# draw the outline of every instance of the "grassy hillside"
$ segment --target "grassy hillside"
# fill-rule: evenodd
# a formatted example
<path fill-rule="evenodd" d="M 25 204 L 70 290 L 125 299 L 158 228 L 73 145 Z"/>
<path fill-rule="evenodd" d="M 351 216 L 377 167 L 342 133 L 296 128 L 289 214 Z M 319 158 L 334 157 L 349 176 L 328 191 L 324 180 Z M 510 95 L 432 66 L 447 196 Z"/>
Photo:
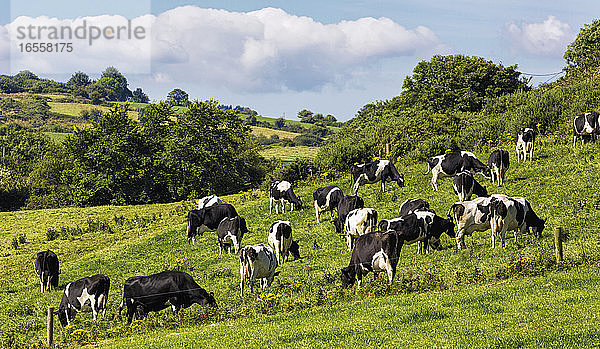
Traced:
<path fill-rule="evenodd" d="M 264 157 L 267 158 L 274 158 L 286 161 L 291 161 L 299 159 L 304 158 L 314 159 L 317 155 L 319 148 L 318 147 L 298 146 L 291 147 L 275 146 L 270 146 L 258 152 Z"/>
<path fill-rule="evenodd" d="M 415 255 L 416 245 L 403 247 L 394 284 L 387 292 L 382 279 L 374 281 L 369 274 L 362 289 L 341 290 L 338 269 L 347 265 L 351 254 L 324 215 L 322 224 L 316 224 L 311 196 L 316 187 L 337 183 L 347 194 L 350 183 L 347 177 L 332 181 L 319 178 L 297 186 L 296 192 L 307 207 L 304 211 L 269 215 L 267 194 L 256 190 L 222 198 L 236 206 L 239 213 L 247 218 L 249 231 L 242 244 L 266 243 L 267 229 L 275 219 L 290 220 L 304 258 L 281 265 L 279 274 L 270 290 L 239 295 L 239 263 L 236 255 L 219 255 L 214 233 L 204 233 L 192 247 L 185 240 L 185 214 L 193 203 L 185 207 L 180 203 L 141 206 L 76 208 L 1 213 L 0 290 L 0 347 L 18 346 L 42 340 L 45 333 L 45 310 L 48 305 L 58 306 L 66 282 L 100 272 L 112 278 L 107 317 L 93 325 L 90 313 L 79 314 L 71 328 L 63 329 L 57 326 L 56 339 L 61 346 L 96 343 L 114 347 L 233 346 L 345 346 L 359 344 L 407 346 L 548 347 L 566 346 L 581 347 L 596 345 L 599 337 L 598 270 L 600 239 L 598 232 L 600 194 L 597 190 L 598 154 L 600 147 L 594 144 L 573 148 L 550 137 L 540 137 L 533 162 L 517 164 L 511 144 L 505 147 L 511 152 L 511 165 L 504 188 L 498 188 L 478 176 L 491 193 L 504 193 L 528 198 L 539 215 L 548 219 L 542 240 L 525 237 L 515 244 L 510 233 L 506 248 L 490 249 L 490 231 L 467 237 L 467 250 L 456 251 L 453 240 L 444 235 L 442 242 L 449 249 L 424 256 Z M 220 308 L 210 309 L 195 305 L 176 317 L 166 310 L 127 327 L 117 313 L 123 281 L 130 276 L 144 275 L 174 268 L 191 273 L 201 286 L 214 293 Z M 377 193 L 378 185 L 367 185 L 359 191 L 368 207 L 377 208 L 380 218 L 395 218 L 400 203 L 409 198 L 425 198 L 442 217 L 456 199 L 449 179 L 441 180 L 439 192 L 433 192 L 424 164 L 410 164 L 398 167 L 405 175 L 407 187 L 387 186 L 392 189 L 383 194 Z M 31 260 L 36 252 L 48 248 L 56 252 L 61 262 L 60 289 L 41 295 Z M 570 234 L 565 246 L 566 264 L 559 266 L 553 264 L 552 229 L 561 225 Z M 57 239 L 48 242 L 47 228 L 63 229 Z M 97 228 L 99 220 L 109 224 L 110 231 Z M 476 154 L 483 160 L 490 151 Z M 19 243 L 21 233 L 25 242 Z"/>
<path fill-rule="evenodd" d="M 276 135 L 281 139 L 292 139 L 300 135 L 299 133 L 273 129 L 255 126 L 251 126 L 253 135 L 258 136 L 262 135 L 266 137 L 271 137 L 272 135 Z"/>

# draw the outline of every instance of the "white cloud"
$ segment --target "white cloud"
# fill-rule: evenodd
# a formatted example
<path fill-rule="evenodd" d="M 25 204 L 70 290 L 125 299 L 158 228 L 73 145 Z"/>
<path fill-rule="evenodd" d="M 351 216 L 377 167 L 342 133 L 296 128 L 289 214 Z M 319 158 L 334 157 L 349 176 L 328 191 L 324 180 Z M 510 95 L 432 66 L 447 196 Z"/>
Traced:
<path fill-rule="evenodd" d="M 90 46 L 86 40 L 74 40 L 75 45 L 73 54 L 25 54 L 12 57 L 13 70 L 29 69 L 38 73 L 61 73 L 78 71 L 97 72 L 112 64 L 125 73 L 151 73 L 153 81 L 168 83 L 177 82 L 219 87 L 241 92 L 318 90 L 329 84 L 343 84 L 352 79 L 355 72 L 367 70 L 381 59 L 405 56 L 426 55 L 443 52 L 447 50 L 432 30 L 426 27 L 406 28 L 388 18 L 366 18 L 329 24 L 320 23 L 309 17 L 296 16 L 274 7 L 246 13 L 186 6 L 181 6 L 155 16 L 148 15 L 132 19 L 133 23 L 144 27 L 149 33 L 148 40 L 97 40 Z M 45 17 L 19 17 L 3 29 L 9 29 L 14 42 L 17 27 L 33 23 L 38 26 L 81 26 L 85 19 L 88 26 L 119 26 L 128 21 L 123 17 L 106 15 L 65 20 Z M 0 41 L 0 56 L 5 49 Z"/>
<path fill-rule="evenodd" d="M 518 50 L 523 50 L 532 55 L 541 56 L 549 56 L 562 57 L 568 44 L 574 40 L 575 34 L 568 24 L 560 21 L 554 16 L 548 16 L 547 19 L 540 23 L 528 23 L 522 22 L 519 26 L 513 22 L 508 23 L 504 26 L 511 41 L 513 49 Z"/>

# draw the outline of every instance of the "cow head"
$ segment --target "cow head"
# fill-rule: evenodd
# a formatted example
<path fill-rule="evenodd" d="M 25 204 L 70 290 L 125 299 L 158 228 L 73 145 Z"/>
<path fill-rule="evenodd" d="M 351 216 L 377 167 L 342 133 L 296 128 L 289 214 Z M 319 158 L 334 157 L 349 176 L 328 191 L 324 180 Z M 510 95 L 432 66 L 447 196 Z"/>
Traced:
<path fill-rule="evenodd" d="M 289 251 L 295 259 L 299 259 L 301 258 L 299 252 L 299 246 L 297 242 L 298 241 L 292 241 L 292 242 L 289 248 Z"/>
<path fill-rule="evenodd" d="M 532 226 L 532 231 L 534 235 L 535 236 L 539 238 L 543 237 L 542 236 L 542 232 L 544 229 L 546 220 L 544 219 L 538 219 L 535 225 Z"/>
<path fill-rule="evenodd" d="M 343 231 L 343 224 L 342 220 L 338 217 L 332 220 L 333 225 L 334 224 L 336 231 L 336 232 L 338 235 L 342 235 Z"/>
<path fill-rule="evenodd" d="M 68 319 L 69 318 L 72 318 L 72 314 L 70 309 L 66 307 L 59 307 L 58 311 L 56 311 L 52 314 L 57 315 L 57 316 L 60 322 L 63 327 L 66 327 L 69 323 Z M 68 317 L 67 319 L 67 314 L 68 312 Z"/>
<path fill-rule="evenodd" d="M 341 269 L 342 274 L 341 275 L 342 288 L 347 288 L 351 286 L 355 283 L 356 279 L 356 272 L 354 267 L 352 266 L 348 266 L 348 267 Z"/>
<path fill-rule="evenodd" d="M 399 175 L 396 181 L 397 181 L 398 186 L 400 187 L 404 187 L 405 183 L 404 179 L 404 175 L 403 174 L 399 174 Z"/>
<path fill-rule="evenodd" d="M 209 293 L 205 292 L 203 293 L 206 293 L 198 297 L 199 298 L 195 300 L 199 305 L 205 306 L 209 305 L 213 307 L 218 307 L 216 301 L 214 297 L 214 293 L 212 292 Z"/>
<path fill-rule="evenodd" d="M 193 210 L 188 213 L 188 223 L 186 231 L 188 240 L 188 243 L 195 243 L 195 237 L 198 233 L 198 229 L 204 221 L 204 216 L 205 212 L 204 208 L 199 210 Z"/>

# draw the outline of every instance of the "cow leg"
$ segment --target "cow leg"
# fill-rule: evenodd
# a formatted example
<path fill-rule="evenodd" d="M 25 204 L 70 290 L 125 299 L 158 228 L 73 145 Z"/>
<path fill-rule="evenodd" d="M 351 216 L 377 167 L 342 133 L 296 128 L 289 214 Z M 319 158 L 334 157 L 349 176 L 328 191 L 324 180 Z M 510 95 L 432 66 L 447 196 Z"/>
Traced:
<path fill-rule="evenodd" d="M 270 214 L 272 214 L 272 208 L 274 199 L 271 197 L 270 199 L 269 206 L 270 210 Z"/>
<path fill-rule="evenodd" d="M 385 192 L 385 181 L 382 177 L 381 182 L 381 191 L 382 193 Z"/>
<path fill-rule="evenodd" d="M 432 186 L 434 191 L 438 191 L 437 182 L 438 177 L 438 173 L 432 170 Z"/>
<path fill-rule="evenodd" d="M 43 280 L 40 280 L 40 290 L 42 294 L 44 291 L 44 284 Z"/>
<path fill-rule="evenodd" d="M 223 245 L 222 241 L 219 240 L 218 244 L 219 246 L 219 255 L 223 254 L 222 253 Z"/>
<path fill-rule="evenodd" d="M 456 234 L 457 248 L 458 250 L 466 248 L 466 246 L 464 242 L 464 232 L 462 232 L 459 230 L 460 231 Z"/>
<path fill-rule="evenodd" d="M 352 249 L 351 247 L 352 243 L 352 240 L 350 234 L 347 233 L 346 236 L 346 242 L 348 250 L 349 251 L 353 250 Z"/>
<path fill-rule="evenodd" d="M 428 247 L 429 239 L 427 238 L 425 238 L 422 242 L 423 247 L 422 245 L 423 250 L 422 253 L 424 254 L 428 254 Z"/>
<path fill-rule="evenodd" d="M 315 199 L 314 203 L 316 219 L 317 219 L 317 223 L 320 223 L 319 217 L 320 215 L 320 208 L 316 200 Z"/>

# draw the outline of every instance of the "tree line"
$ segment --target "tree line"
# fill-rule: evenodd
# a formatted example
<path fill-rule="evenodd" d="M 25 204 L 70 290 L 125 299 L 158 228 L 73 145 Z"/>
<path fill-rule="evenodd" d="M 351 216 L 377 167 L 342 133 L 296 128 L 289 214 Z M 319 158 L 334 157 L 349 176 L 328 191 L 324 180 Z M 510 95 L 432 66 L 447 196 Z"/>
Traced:
<path fill-rule="evenodd" d="M 385 155 L 394 160 L 418 161 L 456 149 L 479 149 L 514 141 L 514 136 L 520 128 L 529 127 L 540 133 L 553 133 L 561 135 L 560 139 L 568 142 L 573 116 L 600 108 L 600 21 L 596 20 L 582 28 L 574 43 L 569 45 L 564 55 L 566 63 L 564 76 L 552 83 L 545 83 L 535 88 L 529 87 L 529 80 L 522 77 L 516 65 L 507 67 L 482 58 L 461 55 L 435 56 L 428 61 L 421 61 L 404 81 L 401 94 L 388 100 L 374 102 L 363 106 L 352 120 L 348 121 L 338 133 L 330 137 L 319 153 L 320 167 L 345 171 L 354 163 L 370 161 L 373 157 Z"/>
<path fill-rule="evenodd" d="M 235 112 L 217 108 L 217 102 L 192 102 L 183 114 L 176 114 L 171 104 L 164 102 L 151 105 L 143 122 L 135 122 L 127 116 L 128 107 L 116 105 L 108 112 L 103 112 L 91 127 L 77 130 L 63 142 L 57 143 L 40 133 L 24 129 L 14 124 L 0 127 L 1 162 L 0 167 L 0 209 L 57 207 L 71 205 L 84 206 L 108 204 L 132 204 L 170 202 L 213 193 L 236 192 L 259 184 L 273 165 L 256 153 L 256 145 L 250 136 L 250 129 Z"/>

